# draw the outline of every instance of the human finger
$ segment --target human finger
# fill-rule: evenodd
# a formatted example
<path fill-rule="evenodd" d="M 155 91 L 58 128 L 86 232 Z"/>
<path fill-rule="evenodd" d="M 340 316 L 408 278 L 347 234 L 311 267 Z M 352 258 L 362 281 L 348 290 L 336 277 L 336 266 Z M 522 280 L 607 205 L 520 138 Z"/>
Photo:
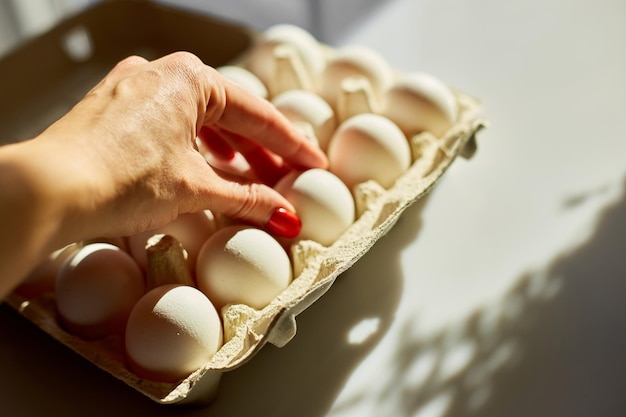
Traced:
<path fill-rule="evenodd" d="M 198 135 L 199 143 L 199 151 L 214 170 L 217 170 L 227 174 L 252 181 L 261 182 L 255 173 L 249 163 L 242 154 L 234 149 L 229 142 L 214 130 L 214 129 L 204 126 Z"/>
<path fill-rule="evenodd" d="M 288 164 L 298 168 L 326 168 L 328 164 L 327 158 L 321 150 L 313 144 L 281 113 L 268 101 L 251 93 L 229 80 L 216 73 L 215 77 L 223 89 L 222 94 L 217 94 L 211 97 L 208 105 L 204 125 L 214 124 L 221 129 L 255 141 L 260 145 L 283 158 Z"/>
<path fill-rule="evenodd" d="M 224 161 L 231 161 L 235 156 L 235 149 L 225 138 L 213 129 L 207 126 L 203 126 L 199 132 L 198 137 L 209 151 L 216 157 Z"/>
<path fill-rule="evenodd" d="M 301 223 L 292 204 L 283 196 L 271 187 L 256 181 L 251 181 L 238 176 L 232 176 L 225 172 L 212 170 L 209 165 L 202 161 L 197 164 L 189 164 L 189 172 L 186 176 L 191 184 L 201 184 L 201 188 L 197 193 L 193 193 L 188 200 L 189 206 L 185 211 L 197 211 L 208 208 L 214 211 L 239 220 L 243 222 L 255 225 L 281 237 L 294 238 L 300 233 Z M 200 155 L 192 155 L 192 159 L 196 160 Z"/>
<path fill-rule="evenodd" d="M 233 150 L 238 152 L 245 158 L 249 165 L 257 180 L 267 185 L 272 186 L 293 168 L 285 163 L 283 159 L 262 146 L 255 141 L 227 131 L 222 130 L 218 128 L 215 133 L 221 137 L 223 141 L 227 142 Z"/>

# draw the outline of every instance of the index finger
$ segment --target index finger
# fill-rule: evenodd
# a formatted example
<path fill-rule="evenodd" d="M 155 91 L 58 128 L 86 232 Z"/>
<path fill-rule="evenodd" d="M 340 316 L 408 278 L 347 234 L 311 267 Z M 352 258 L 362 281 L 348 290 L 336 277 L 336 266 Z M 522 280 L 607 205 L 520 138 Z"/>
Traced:
<path fill-rule="evenodd" d="M 220 128 L 252 140 L 283 158 L 290 165 L 301 168 L 326 168 L 328 164 L 326 156 L 318 147 L 314 145 L 281 113 L 268 101 L 251 93 L 242 87 L 220 75 L 215 71 L 216 82 L 212 86 L 217 86 L 222 90 L 215 94 L 211 94 L 207 110 L 207 117 L 205 124 L 215 123 Z"/>

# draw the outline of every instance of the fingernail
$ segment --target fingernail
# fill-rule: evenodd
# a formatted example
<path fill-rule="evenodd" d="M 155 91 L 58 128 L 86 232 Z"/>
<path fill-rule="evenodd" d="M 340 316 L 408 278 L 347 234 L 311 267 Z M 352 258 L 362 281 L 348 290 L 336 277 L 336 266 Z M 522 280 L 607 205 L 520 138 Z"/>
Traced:
<path fill-rule="evenodd" d="M 234 150 L 227 141 L 222 138 L 218 133 L 206 127 L 202 127 L 200 133 L 201 131 L 201 137 L 205 146 L 209 149 L 212 154 L 221 159 L 226 161 L 230 161 L 234 159 L 236 154 Z"/>
<path fill-rule="evenodd" d="M 301 221 L 295 213 L 291 212 L 284 208 L 277 208 L 272 214 L 266 224 L 266 227 L 270 232 L 283 237 L 290 238 L 294 238 L 300 233 L 302 226 Z"/>
<path fill-rule="evenodd" d="M 220 158 L 226 161 L 232 161 L 235 157 L 236 154 L 233 148 L 224 141 L 214 141 L 210 146 L 211 150 Z"/>

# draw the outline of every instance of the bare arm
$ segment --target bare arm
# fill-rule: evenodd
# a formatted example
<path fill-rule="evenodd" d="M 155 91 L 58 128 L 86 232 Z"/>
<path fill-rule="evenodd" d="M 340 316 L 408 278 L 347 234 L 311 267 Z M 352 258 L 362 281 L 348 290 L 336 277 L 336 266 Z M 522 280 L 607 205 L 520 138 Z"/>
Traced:
<path fill-rule="evenodd" d="M 0 148 L 0 297 L 7 293 L 46 254 L 68 243 L 92 237 L 123 236 L 164 224 L 181 213 L 212 209 L 264 227 L 277 208 L 294 209 L 285 199 L 265 184 L 227 177 L 211 168 L 196 149 L 195 140 L 202 126 L 208 126 L 253 140 L 276 156 L 276 166 L 325 167 L 326 160 L 322 153 L 307 142 L 268 102 L 250 94 L 225 79 L 190 54 L 176 53 L 151 62 L 135 57 L 122 61 L 80 102 L 66 115 L 36 138 Z"/>

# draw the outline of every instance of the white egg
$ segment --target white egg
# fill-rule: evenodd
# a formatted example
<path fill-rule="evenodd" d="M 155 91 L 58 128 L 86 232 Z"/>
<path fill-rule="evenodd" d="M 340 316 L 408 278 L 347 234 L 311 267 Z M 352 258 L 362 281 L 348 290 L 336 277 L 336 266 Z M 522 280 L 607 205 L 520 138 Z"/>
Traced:
<path fill-rule="evenodd" d="M 326 100 L 334 108 L 336 108 L 338 97 L 341 92 L 341 85 L 344 80 L 350 77 L 363 77 L 368 81 L 374 94 L 374 98 L 377 102 L 381 100 L 384 93 L 391 85 L 393 81 L 393 70 L 386 60 L 377 52 L 369 48 L 356 45 L 351 46 L 347 46 L 336 51 L 336 53 L 327 63 L 318 83 L 318 94 Z"/>
<path fill-rule="evenodd" d="M 216 69 L 220 74 L 254 94 L 261 97 L 266 98 L 268 97 L 268 92 L 266 87 L 258 77 L 248 70 L 242 67 L 234 65 L 226 65 L 216 68 Z"/>
<path fill-rule="evenodd" d="M 54 292 L 57 278 L 60 270 L 64 264 L 82 245 L 78 243 L 73 243 L 53 252 L 44 260 L 37 265 L 14 291 L 18 295 L 28 298 L 33 298 L 49 292 Z"/>
<path fill-rule="evenodd" d="M 298 237 L 300 239 L 312 240 L 326 246 L 331 245 L 355 221 L 355 207 L 354 200 L 350 191 L 340 179 L 329 171 L 317 168 L 299 172 L 293 172 L 285 176 L 276 184 L 275 189 L 293 204 L 302 223 L 302 229 Z"/>
<path fill-rule="evenodd" d="M 323 69 L 325 64 L 325 57 L 321 46 L 313 36 L 307 31 L 297 26 L 289 24 L 278 24 L 269 28 L 261 35 L 246 61 L 246 67 L 258 77 L 266 86 L 270 86 L 274 83 L 274 79 L 276 75 L 276 60 L 275 51 L 276 47 L 283 45 L 290 45 L 297 51 L 298 57 L 302 65 L 306 70 L 306 74 L 310 81 L 315 80 Z"/>
<path fill-rule="evenodd" d="M 114 237 L 100 237 L 92 238 L 82 241 L 82 244 L 99 243 L 108 243 L 116 246 L 125 251 L 127 251 L 126 238 L 119 236 Z"/>
<path fill-rule="evenodd" d="M 95 339 L 111 334 L 123 334 L 128 316 L 133 307 L 145 291 L 145 280 L 140 268 L 128 254 L 117 247 L 107 243 L 92 243 L 81 248 L 68 259 L 60 270 L 56 284 L 56 303 L 61 320 L 70 331 L 86 339 Z"/>
<path fill-rule="evenodd" d="M 384 109 L 382 113 L 394 122 L 409 136 L 426 131 L 440 137 L 450 128 L 457 118 L 458 108 L 455 98 L 449 87 L 440 80 L 428 74 L 422 73 L 409 73 L 398 79 L 387 92 L 384 99 Z"/>
<path fill-rule="evenodd" d="M 302 90 L 290 90 L 276 96 L 272 101 L 273 105 L 292 122 L 306 122 L 310 124 L 313 129 L 316 138 L 321 149 L 325 150 L 329 140 L 335 130 L 337 125 L 334 112 L 327 102 L 313 92 Z"/>
<path fill-rule="evenodd" d="M 195 287 L 174 284 L 157 287 L 148 292 L 139 300 L 131 312 L 126 330 L 125 345 L 126 354 L 132 371 L 140 377 L 152 380 L 167 382 L 174 382 L 186 377 L 209 361 L 221 347 L 223 342 L 222 324 L 218 313 L 209 299 Z"/>
<path fill-rule="evenodd" d="M 357 184 L 370 180 L 378 182 L 383 188 L 390 188 L 398 178 L 409 168 L 411 161 L 411 153 L 409 143 L 400 128 L 387 118 L 383 116 L 371 113 L 365 113 L 351 117 L 341 124 L 331 139 L 328 150 L 329 170 L 337 175 L 352 191 Z"/>
<path fill-rule="evenodd" d="M 244 304 L 256 309 L 262 309 L 268 304 L 290 284 L 292 277 L 292 269 L 289 257 L 278 241 L 266 232 L 257 228 L 239 225 L 231 225 L 220 229 L 207 240 L 198 257 L 197 268 L 197 287 L 208 296 L 218 308 L 231 304 Z"/>
<path fill-rule="evenodd" d="M 128 237 L 127 242 L 128 250 L 131 255 L 137 262 L 143 270 L 146 270 L 147 264 L 146 243 L 149 238 L 157 234 L 168 234 L 176 238 L 181 244 L 187 253 L 190 273 L 194 276 L 197 256 L 201 247 L 208 238 L 217 228 L 216 221 L 213 214 L 209 210 L 200 212 L 181 214 L 173 221 L 161 227 L 142 232 Z"/>

